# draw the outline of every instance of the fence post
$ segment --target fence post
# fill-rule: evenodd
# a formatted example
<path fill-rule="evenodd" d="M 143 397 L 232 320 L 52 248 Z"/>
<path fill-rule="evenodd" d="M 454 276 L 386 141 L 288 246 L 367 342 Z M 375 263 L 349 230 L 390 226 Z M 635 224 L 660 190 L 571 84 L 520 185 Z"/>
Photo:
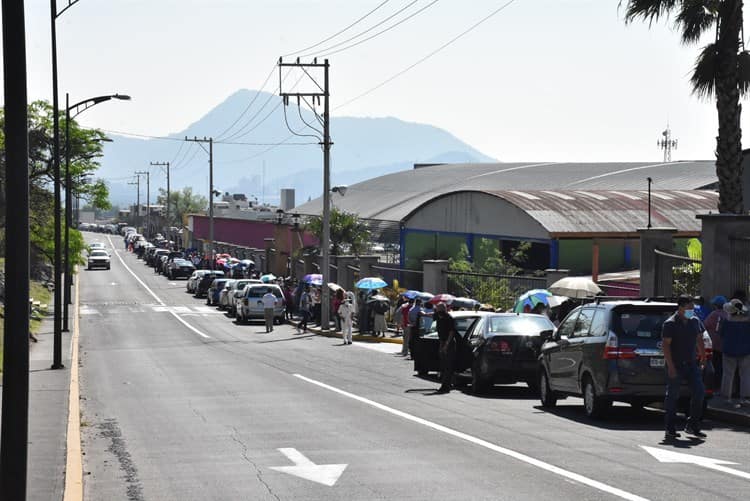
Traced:
<path fill-rule="evenodd" d="M 640 296 L 658 296 L 665 293 L 666 291 L 658 289 L 659 282 L 658 277 L 663 270 L 658 269 L 659 258 L 654 251 L 658 249 L 664 252 L 673 252 L 673 235 L 678 231 L 674 228 L 641 228 L 637 229 L 640 239 Z M 671 282 L 669 285 L 670 292 L 665 295 L 671 295 Z M 664 289 L 666 285 L 661 283 L 661 288 Z"/>
<path fill-rule="evenodd" d="M 349 266 L 355 264 L 356 257 L 352 256 L 337 256 L 338 276 L 338 284 L 347 290 L 353 290 L 354 286 L 354 279 L 353 270 L 349 269 Z"/>
<path fill-rule="evenodd" d="M 431 292 L 436 294 L 446 292 L 448 288 L 447 275 L 449 261 L 445 260 L 425 260 L 423 263 L 423 282 L 422 291 Z"/>
<path fill-rule="evenodd" d="M 545 269 L 546 277 L 546 287 L 548 290 L 551 286 L 553 284 L 559 280 L 568 277 L 570 274 L 570 270 L 566 269 Z"/>
<path fill-rule="evenodd" d="M 360 269 L 360 279 L 363 278 L 377 276 L 380 274 L 371 268 L 374 265 L 379 265 L 379 256 L 371 256 L 359 256 L 358 261 L 358 265 Z"/>

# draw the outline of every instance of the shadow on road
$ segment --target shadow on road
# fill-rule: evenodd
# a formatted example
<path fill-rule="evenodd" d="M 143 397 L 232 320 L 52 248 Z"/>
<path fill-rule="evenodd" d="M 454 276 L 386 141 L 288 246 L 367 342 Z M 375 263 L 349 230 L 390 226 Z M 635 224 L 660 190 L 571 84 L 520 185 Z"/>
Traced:
<path fill-rule="evenodd" d="M 280 342 L 291 341 L 302 340 L 314 337 L 317 335 L 315 334 L 309 334 L 305 335 L 295 335 L 295 337 L 278 339 L 270 340 L 259 341 L 258 344 L 275 343 Z M 265 331 L 256 331 L 260 334 L 265 334 Z M 336 345 L 339 346 L 341 345 Z"/>

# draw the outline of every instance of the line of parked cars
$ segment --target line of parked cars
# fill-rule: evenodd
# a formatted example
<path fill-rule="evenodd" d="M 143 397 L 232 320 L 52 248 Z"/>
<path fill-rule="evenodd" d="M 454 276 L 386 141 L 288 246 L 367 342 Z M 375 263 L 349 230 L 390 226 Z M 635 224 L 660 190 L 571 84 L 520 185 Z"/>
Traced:
<path fill-rule="evenodd" d="M 614 402 L 625 402 L 638 409 L 648 404 L 663 401 L 665 389 L 665 367 L 661 336 L 662 323 L 678 309 L 675 303 L 625 300 L 595 300 L 572 310 L 557 327 L 544 315 L 459 311 L 451 313 L 455 318 L 460 339 L 456 370 L 458 384 L 470 384 L 472 392 L 482 394 L 495 384 L 511 384 L 524 381 L 531 390 L 538 393 L 543 407 L 554 408 L 559 400 L 572 396 L 583 398 L 585 414 L 592 418 L 605 417 Z M 433 327 L 419 336 L 414 343 L 414 371 L 423 376 L 432 371 L 439 371 L 438 337 Z M 706 390 L 704 405 L 712 395 L 713 367 L 711 363 L 712 345 L 710 337 L 704 331 L 703 342 L 709 359 L 703 373 Z M 687 386 L 683 384 L 679 406 L 686 413 L 689 406 L 689 394 Z"/>

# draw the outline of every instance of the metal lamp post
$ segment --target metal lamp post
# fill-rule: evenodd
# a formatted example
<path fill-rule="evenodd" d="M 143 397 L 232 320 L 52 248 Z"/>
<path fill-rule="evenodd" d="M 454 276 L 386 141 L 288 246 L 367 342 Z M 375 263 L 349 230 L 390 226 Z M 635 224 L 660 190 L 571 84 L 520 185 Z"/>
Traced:
<path fill-rule="evenodd" d="M 71 106 L 69 103 L 69 94 L 66 93 L 65 151 L 65 187 L 66 191 L 65 212 L 64 249 L 65 277 L 65 286 L 64 288 L 65 298 L 63 302 L 63 316 L 62 331 L 69 331 L 69 305 L 71 301 L 72 277 L 71 278 L 72 269 L 69 252 L 69 229 L 72 224 L 72 178 L 70 168 L 70 123 L 71 119 L 77 116 L 87 109 L 100 103 L 114 99 L 123 100 L 129 100 L 132 98 L 127 95 L 116 94 L 99 96 L 81 101 Z M 61 351 L 61 345 L 55 345 L 56 356 L 58 347 Z"/>

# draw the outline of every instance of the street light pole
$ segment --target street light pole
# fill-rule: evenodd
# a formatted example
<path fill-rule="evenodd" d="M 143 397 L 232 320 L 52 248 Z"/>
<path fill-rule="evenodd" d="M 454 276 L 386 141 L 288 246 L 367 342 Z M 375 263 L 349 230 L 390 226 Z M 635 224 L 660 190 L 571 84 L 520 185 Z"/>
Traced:
<path fill-rule="evenodd" d="M 322 244 L 322 273 L 323 280 L 321 300 L 321 328 L 327 331 L 330 326 L 329 320 L 330 306 L 330 290 L 327 284 L 330 274 L 330 161 L 330 149 L 331 145 L 330 136 L 330 127 L 329 104 L 330 97 L 329 86 L 329 63 L 327 59 L 324 60 L 324 102 L 323 125 L 324 184 L 323 189 L 323 232 L 321 246 Z"/>
<path fill-rule="evenodd" d="M 51 14 L 52 77 L 53 82 L 53 154 L 54 230 L 54 287 L 53 328 L 53 360 L 52 369 L 59 369 L 63 368 L 61 355 L 62 351 L 62 294 L 63 290 L 62 277 L 61 220 L 60 214 L 61 208 L 61 189 L 59 116 L 58 82 L 56 29 L 56 20 L 58 15 L 56 0 L 50 0 Z"/>
<path fill-rule="evenodd" d="M 13 209 L 12 217 L 6 217 L 6 239 L 13 244 L 6 247 L 6 288 L 10 293 L 6 294 L 4 316 L 4 347 L 1 431 L 0 436 L 0 500 L 26 500 L 28 452 L 29 378 L 29 281 L 30 275 L 28 133 L 26 42 L 24 5 L 22 1 L 2 1 L 3 67 L 4 71 L 5 145 L 5 206 Z"/>

